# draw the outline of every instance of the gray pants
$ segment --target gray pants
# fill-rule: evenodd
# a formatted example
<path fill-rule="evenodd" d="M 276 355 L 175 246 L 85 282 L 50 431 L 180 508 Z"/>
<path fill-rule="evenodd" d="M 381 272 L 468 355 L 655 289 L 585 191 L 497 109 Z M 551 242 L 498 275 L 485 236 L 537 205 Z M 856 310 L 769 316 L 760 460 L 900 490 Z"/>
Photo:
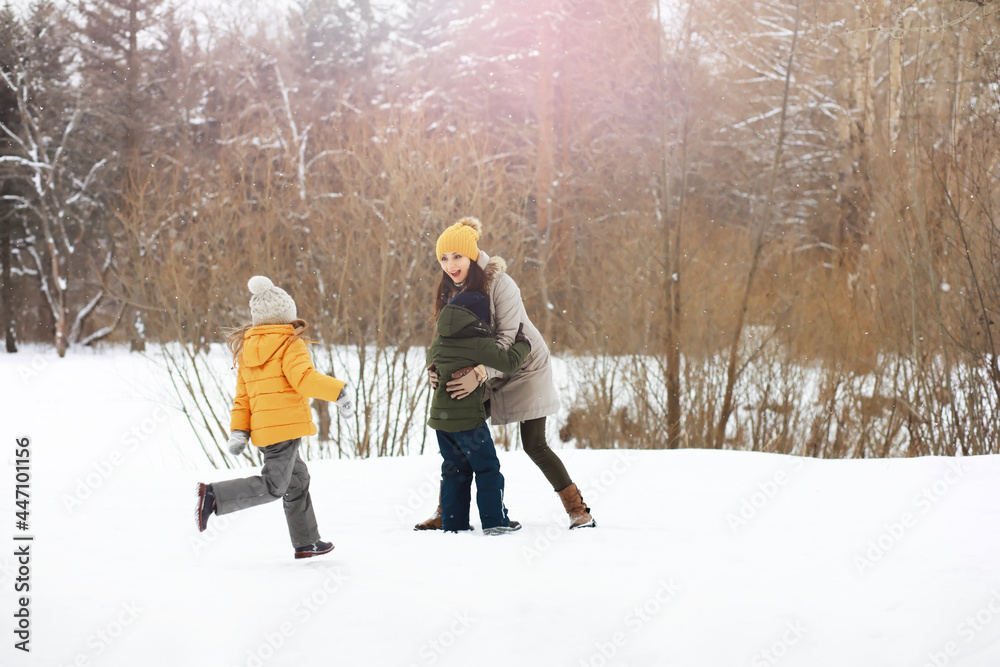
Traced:
<path fill-rule="evenodd" d="M 212 487 L 216 498 L 216 514 L 222 515 L 274 501 L 281 497 L 292 544 L 296 548 L 313 544 L 320 538 L 309 491 L 310 476 L 307 467 L 298 452 L 301 439 L 297 438 L 260 448 L 265 461 L 260 475 L 256 476 L 213 483 Z"/>

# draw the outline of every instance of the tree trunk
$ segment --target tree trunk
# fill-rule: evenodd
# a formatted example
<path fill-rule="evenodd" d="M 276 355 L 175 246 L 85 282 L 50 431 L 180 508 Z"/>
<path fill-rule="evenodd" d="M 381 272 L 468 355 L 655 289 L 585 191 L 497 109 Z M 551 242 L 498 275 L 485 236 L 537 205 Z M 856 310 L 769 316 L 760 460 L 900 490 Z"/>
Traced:
<path fill-rule="evenodd" d="M 801 18 L 801 0 L 796 1 L 795 20 L 786 68 L 782 106 L 778 129 L 778 135 L 766 197 L 757 221 L 750 265 L 746 280 L 729 353 L 727 369 L 727 378 L 722 405 L 714 439 L 714 448 L 721 449 L 724 443 L 728 422 L 735 408 L 733 396 L 738 375 L 737 364 L 740 343 L 742 339 L 751 292 L 759 267 L 760 259 L 766 238 L 765 232 L 769 224 L 773 206 L 775 185 L 781 164 L 787 132 L 786 124 L 789 105 L 789 95 L 791 87 L 792 71 Z"/>
<path fill-rule="evenodd" d="M 841 153 L 838 169 L 838 189 L 837 200 L 840 216 L 830 241 L 840 255 L 840 263 L 853 273 L 862 246 L 866 241 L 868 227 L 870 223 L 870 181 L 868 177 L 868 158 L 867 141 L 872 135 L 875 106 L 872 96 L 874 72 L 870 31 L 861 28 L 870 18 L 863 10 L 857 9 L 857 21 L 853 35 L 847 38 L 848 62 L 852 64 L 842 81 L 841 100 L 844 110 L 838 117 L 838 137 L 840 141 Z"/>
<path fill-rule="evenodd" d="M 891 29 L 889 34 L 888 95 L 889 116 L 888 121 L 888 135 L 889 157 L 895 155 L 901 129 L 901 117 L 903 101 L 902 70 L 902 40 L 905 29 L 899 9 L 893 6 L 890 17 Z"/>
<path fill-rule="evenodd" d="M 145 331 L 145 326 L 142 317 L 142 311 L 136 310 L 133 317 L 127 318 L 127 325 L 130 341 L 130 351 L 135 352 L 144 352 L 146 348 Z"/>
<path fill-rule="evenodd" d="M 50 277 L 49 296 L 54 322 L 54 341 L 59 358 L 65 357 L 69 342 L 67 335 L 68 307 L 66 289 L 68 282 L 61 269 L 59 251 L 48 224 L 44 220 L 42 228 L 46 236 L 46 245 L 50 256 L 49 261 L 51 273 Z"/>
<path fill-rule="evenodd" d="M 667 71 L 663 47 L 663 35 L 657 35 L 658 78 L 659 84 L 658 98 L 660 121 L 660 214 L 664 231 L 664 259 L 666 314 L 664 347 L 666 356 L 665 366 L 667 447 L 672 449 L 680 447 L 682 432 L 682 420 L 680 400 L 681 384 L 680 374 L 681 362 L 681 236 L 683 217 L 683 204 L 674 213 L 672 203 L 670 145 L 668 129 Z M 659 2 L 657 8 L 657 19 L 662 24 Z M 682 148 L 686 147 L 686 137 L 682 137 L 680 144 Z M 683 199 L 685 189 L 682 184 L 681 195 Z"/>
<path fill-rule="evenodd" d="M 543 310 L 542 331 L 551 338 L 551 310 L 548 306 L 552 299 L 549 287 L 549 277 L 551 273 L 551 253 L 560 251 L 553 241 L 551 225 L 554 146 L 554 108 L 553 35 L 551 14 L 548 10 L 548 2 L 543 2 L 539 14 L 539 35 L 538 39 L 539 57 L 538 102 L 538 138 L 535 192 L 536 206 L 536 227 L 540 241 L 539 271 L 540 275 L 541 299 Z"/>
<path fill-rule="evenodd" d="M 2 286 L 0 286 L 0 306 L 4 323 L 6 344 L 6 351 L 13 354 L 17 351 L 14 323 L 13 300 L 13 285 L 11 281 L 11 268 L 12 256 L 10 232 L 11 225 L 9 218 L 0 224 L 0 262 L 2 262 Z"/>
<path fill-rule="evenodd" d="M 138 88 L 140 62 L 138 57 L 137 34 L 141 27 L 138 16 L 138 9 L 136 0 L 130 0 L 128 8 L 128 49 L 126 55 L 125 85 L 126 89 L 125 148 L 125 169 L 127 177 L 125 192 L 131 194 L 137 190 L 135 180 L 139 158 L 139 147 Z"/>

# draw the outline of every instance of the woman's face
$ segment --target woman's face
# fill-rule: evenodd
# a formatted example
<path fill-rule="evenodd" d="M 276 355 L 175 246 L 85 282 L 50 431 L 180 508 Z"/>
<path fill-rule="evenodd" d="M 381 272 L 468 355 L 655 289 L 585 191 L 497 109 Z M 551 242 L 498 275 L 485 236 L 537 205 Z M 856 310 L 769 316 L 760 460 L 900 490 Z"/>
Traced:
<path fill-rule="evenodd" d="M 463 284 L 468 275 L 471 262 L 470 258 L 455 252 L 442 254 L 439 260 L 443 271 L 457 284 Z"/>

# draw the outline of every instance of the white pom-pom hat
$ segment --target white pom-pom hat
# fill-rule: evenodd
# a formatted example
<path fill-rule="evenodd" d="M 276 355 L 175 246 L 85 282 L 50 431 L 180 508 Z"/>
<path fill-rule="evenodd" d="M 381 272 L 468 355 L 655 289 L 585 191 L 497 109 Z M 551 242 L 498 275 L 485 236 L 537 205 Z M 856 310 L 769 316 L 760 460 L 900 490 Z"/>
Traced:
<path fill-rule="evenodd" d="M 252 294 L 250 301 L 250 308 L 253 326 L 281 324 L 287 324 L 297 319 L 297 309 L 294 301 L 283 289 L 276 287 L 269 278 L 262 276 L 254 276 L 248 282 L 248 287 Z"/>

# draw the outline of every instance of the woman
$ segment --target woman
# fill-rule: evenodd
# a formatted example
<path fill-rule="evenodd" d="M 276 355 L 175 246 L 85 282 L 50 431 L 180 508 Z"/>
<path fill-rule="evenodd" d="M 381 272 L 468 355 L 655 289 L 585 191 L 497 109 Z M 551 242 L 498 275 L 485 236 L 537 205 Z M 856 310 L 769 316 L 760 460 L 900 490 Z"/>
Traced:
<path fill-rule="evenodd" d="M 477 247 L 482 225 L 477 218 L 465 217 L 446 229 L 437 240 L 436 251 L 443 273 L 435 298 L 434 319 L 454 295 L 464 291 L 478 291 L 488 296 L 497 343 L 502 349 L 509 349 L 520 327 L 531 342 L 531 351 L 521 367 L 511 375 L 481 366 L 468 367 L 455 372 L 446 386 L 453 399 L 462 399 L 485 382 L 484 402 L 492 425 L 519 423 L 523 449 L 540 469 L 559 496 L 570 519 L 570 529 L 597 526 L 563 464 L 546 443 L 546 417 L 559 411 L 559 402 L 553 379 L 549 351 L 542 336 L 527 316 L 517 284 L 506 272 L 506 263 L 499 257 L 491 258 Z M 441 529 L 440 503 L 433 517 L 415 526 L 415 530 Z M 433 368 L 428 368 L 433 387 L 439 379 Z"/>

